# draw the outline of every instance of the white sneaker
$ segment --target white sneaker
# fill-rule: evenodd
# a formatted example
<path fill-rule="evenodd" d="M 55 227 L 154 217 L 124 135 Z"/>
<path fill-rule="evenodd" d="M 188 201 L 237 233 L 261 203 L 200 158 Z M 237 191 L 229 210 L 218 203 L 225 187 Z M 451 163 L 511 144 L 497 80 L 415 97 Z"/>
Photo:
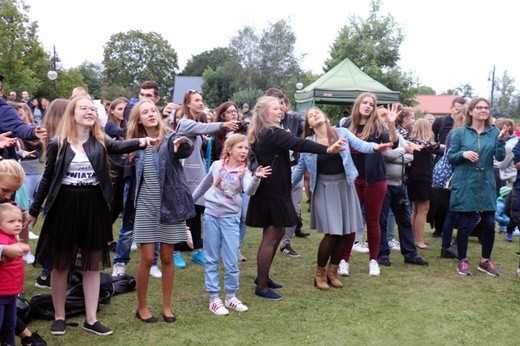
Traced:
<path fill-rule="evenodd" d="M 361 253 L 368 253 L 369 251 L 368 247 L 366 246 L 362 243 L 358 241 L 354 243 L 352 250 L 353 251 Z"/>
<path fill-rule="evenodd" d="M 242 253 L 240 249 L 238 251 L 238 261 L 241 262 L 246 262 L 246 258 Z"/>
<path fill-rule="evenodd" d="M 520 267 L 518 268 L 517 269 L 517 274 L 520 275 Z"/>
<path fill-rule="evenodd" d="M 248 307 L 241 302 L 238 298 L 234 297 L 229 300 L 227 298 L 225 301 L 225 307 L 235 310 L 239 312 L 244 312 L 248 311 Z"/>
<path fill-rule="evenodd" d="M 209 310 L 216 315 L 221 316 L 225 316 L 229 314 L 229 312 L 224 306 L 220 298 L 217 298 L 209 302 Z"/>
<path fill-rule="evenodd" d="M 113 268 L 112 276 L 118 276 L 125 275 L 126 268 L 126 264 L 124 263 L 114 263 Z"/>
<path fill-rule="evenodd" d="M 136 251 L 138 248 L 137 244 L 134 242 L 132 242 L 131 247 L 131 251 Z"/>
<path fill-rule="evenodd" d="M 401 250 L 400 246 L 400 242 L 398 240 L 394 239 L 388 241 L 389 248 L 392 250 L 399 251 Z"/>
<path fill-rule="evenodd" d="M 349 262 L 348 262 L 343 259 L 342 259 L 339 264 L 338 270 L 338 274 L 341 276 L 349 276 Z"/>
<path fill-rule="evenodd" d="M 380 270 L 378 262 L 376 260 L 372 259 L 369 263 L 369 275 L 372 276 L 379 276 L 380 274 Z"/>
<path fill-rule="evenodd" d="M 150 276 L 151 276 L 155 278 L 161 278 L 162 276 L 162 274 L 160 270 L 157 265 L 152 265 L 150 269 Z"/>
<path fill-rule="evenodd" d="M 29 239 L 32 240 L 38 239 L 39 237 L 38 235 L 31 231 L 29 231 Z"/>
<path fill-rule="evenodd" d="M 29 251 L 27 254 L 22 257 L 24 262 L 28 264 L 33 264 L 35 261 L 35 256 Z"/>

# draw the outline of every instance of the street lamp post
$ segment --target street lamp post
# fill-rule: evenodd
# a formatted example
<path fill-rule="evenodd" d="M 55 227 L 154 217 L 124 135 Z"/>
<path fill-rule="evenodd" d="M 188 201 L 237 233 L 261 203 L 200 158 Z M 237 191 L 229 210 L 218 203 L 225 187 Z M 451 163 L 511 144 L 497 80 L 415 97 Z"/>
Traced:
<path fill-rule="evenodd" d="M 52 59 L 51 70 L 48 71 L 47 76 L 49 79 L 49 80 L 53 81 L 54 90 L 55 98 L 59 97 L 58 96 L 57 89 L 57 79 L 58 75 L 56 71 L 56 55 L 55 46 L 53 46 L 53 55 Z"/>

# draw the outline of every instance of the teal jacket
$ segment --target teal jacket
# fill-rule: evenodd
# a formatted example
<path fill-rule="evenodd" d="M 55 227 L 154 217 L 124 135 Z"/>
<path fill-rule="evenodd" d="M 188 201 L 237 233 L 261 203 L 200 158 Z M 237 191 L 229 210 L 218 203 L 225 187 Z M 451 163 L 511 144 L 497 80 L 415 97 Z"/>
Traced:
<path fill-rule="evenodd" d="M 500 161 L 504 160 L 505 156 L 505 140 L 498 140 L 499 129 L 494 126 L 486 127 L 482 133 L 478 134 L 474 129 L 467 125 L 464 125 L 454 131 L 448 154 L 448 158 L 450 162 L 454 167 L 454 173 L 452 181 L 452 190 L 450 198 L 450 210 L 458 212 L 487 211 L 496 211 L 496 197 L 497 199 L 495 177 L 493 167 L 493 159 Z M 463 151 L 473 151 L 479 153 L 479 159 L 476 163 L 463 158 Z"/>

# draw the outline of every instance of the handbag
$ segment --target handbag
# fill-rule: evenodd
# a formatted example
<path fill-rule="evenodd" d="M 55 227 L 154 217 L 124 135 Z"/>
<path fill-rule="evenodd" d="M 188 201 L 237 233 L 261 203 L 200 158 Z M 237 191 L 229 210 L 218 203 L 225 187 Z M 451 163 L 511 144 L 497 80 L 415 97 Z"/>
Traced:
<path fill-rule="evenodd" d="M 448 160 L 447 153 L 450 151 L 448 150 L 437 162 L 434 166 L 432 173 L 432 187 L 438 189 L 446 189 L 450 190 L 451 186 L 453 171 L 453 167 Z"/>

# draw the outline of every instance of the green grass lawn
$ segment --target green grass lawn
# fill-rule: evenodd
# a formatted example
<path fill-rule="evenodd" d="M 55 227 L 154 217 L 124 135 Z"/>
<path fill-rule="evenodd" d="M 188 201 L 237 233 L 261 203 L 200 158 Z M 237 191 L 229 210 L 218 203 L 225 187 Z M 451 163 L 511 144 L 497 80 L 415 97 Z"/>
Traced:
<path fill-rule="evenodd" d="M 136 299 L 135 292 L 113 297 L 110 304 L 102 307 L 98 314 L 99 320 L 114 330 L 114 335 L 103 337 L 88 333 L 79 327 L 70 327 L 64 336 L 52 336 L 49 331 L 50 321 L 33 321 L 29 326 L 31 330 L 37 331 L 52 345 L 250 345 L 293 345 L 302 344 L 325 345 L 452 345 L 456 344 L 477 345 L 518 345 L 518 327 L 520 323 L 518 286 L 520 278 L 516 273 L 519 261 L 515 253 L 519 247 L 519 238 L 513 243 L 505 242 L 502 235 L 497 235 L 492 259 L 501 272 L 501 277 L 492 277 L 475 270 L 481 249 L 476 238 L 471 238 L 468 253 L 474 276 L 464 278 L 456 273 L 456 260 L 439 258 L 441 238 L 431 238 L 431 230 L 427 227 L 426 240 L 434 247 L 433 251 L 421 250 L 420 254 L 432 264 L 428 267 L 405 265 L 401 253 L 393 251 L 391 255 L 392 267 L 382 267 L 380 277 L 369 277 L 368 272 L 368 254 L 352 253 L 350 277 L 342 278 L 345 288 L 319 292 L 313 285 L 317 249 L 321 236 L 314 232 L 307 239 L 295 238 L 292 246 L 301 254 L 301 258 L 290 258 L 277 252 L 271 271 L 272 278 L 286 286 L 280 292 L 284 299 L 280 301 L 269 301 L 255 296 L 253 281 L 256 275 L 256 253 L 261 235 L 260 229 L 248 229 L 243 252 L 248 261 L 241 264 L 240 290 L 237 295 L 250 309 L 245 313 L 232 312 L 226 317 L 218 317 L 208 311 L 208 299 L 205 291 L 203 267 L 189 263 L 186 269 L 176 271 L 173 299 L 173 308 L 179 320 L 171 325 L 166 323 L 146 324 L 135 319 Z M 150 278 L 149 305 L 156 316 L 161 317 L 160 279 Z M 28 299 L 34 294 L 50 292 L 33 286 L 39 270 L 26 265 L 25 294 Z M 134 276 L 139 253 L 134 251 L 127 273 Z M 84 317 L 79 316 L 69 320 L 82 324 Z M 308 225 L 308 216 L 306 212 L 304 225 Z M 31 241 L 32 248 L 36 247 L 36 241 Z M 117 237 L 117 225 L 114 230 Z"/>

